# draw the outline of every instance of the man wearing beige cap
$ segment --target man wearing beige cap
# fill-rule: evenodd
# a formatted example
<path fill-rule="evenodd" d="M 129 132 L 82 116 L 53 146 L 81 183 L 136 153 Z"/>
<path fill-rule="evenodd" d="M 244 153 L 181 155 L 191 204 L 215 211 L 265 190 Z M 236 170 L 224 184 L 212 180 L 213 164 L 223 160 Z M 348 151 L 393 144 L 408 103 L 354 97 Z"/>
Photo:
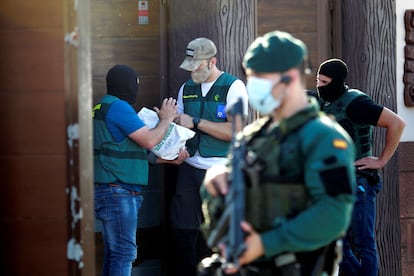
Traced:
<path fill-rule="evenodd" d="M 196 266 L 199 260 L 197 256 L 197 242 L 199 238 L 199 229 L 203 220 L 199 190 L 206 170 L 214 164 L 224 162 L 232 135 L 231 117 L 227 117 L 226 110 L 227 105 L 242 98 L 246 115 L 248 110 L 247 91 L 243 82 L 234 76 L 221 70 L 217 66 L 217 49 L 215 45 L 210 39 L 202 37 L 192 40 L 187 46 L 185 59 L 179 67 L 191 73 L 191 78 L 180 87 L 177 99 L 177 112 L 181 114 L 174 122 L 196 131 L 195 137 L 187 142 L 186 146 L 190 156 L 178 168 L 178 174 L 176 190 L 172 198 L 171 217 L 171 224 L 174 241 L 174 275 L 196 275 Z"/>

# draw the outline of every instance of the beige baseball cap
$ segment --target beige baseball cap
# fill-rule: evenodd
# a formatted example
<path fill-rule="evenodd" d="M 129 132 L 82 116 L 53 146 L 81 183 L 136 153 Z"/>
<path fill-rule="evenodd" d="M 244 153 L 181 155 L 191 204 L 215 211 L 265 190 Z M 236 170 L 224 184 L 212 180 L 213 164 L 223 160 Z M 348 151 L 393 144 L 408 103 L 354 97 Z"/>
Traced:
<path fill-rule="evenodd" d="M 200 37 L 193 40 L 187 45 L 186 52 L 186 57 L 180 66 L 180 68 L 189 71 L 193 71 L 197 69 L 201 64 L 203 60 L 209 59 L 215 56 L 217 52 L 217 49 L 214 43 L 209 39 L 204 37 Z"/>

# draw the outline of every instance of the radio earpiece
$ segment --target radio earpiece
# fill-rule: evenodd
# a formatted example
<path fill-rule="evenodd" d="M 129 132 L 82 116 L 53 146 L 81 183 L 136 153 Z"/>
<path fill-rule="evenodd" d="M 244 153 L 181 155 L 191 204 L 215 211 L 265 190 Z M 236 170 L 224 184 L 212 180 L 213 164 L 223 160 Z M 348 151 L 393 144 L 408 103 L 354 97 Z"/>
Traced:
<path fill-rule="evenodd" d="M 291 80 L 291 77 L 287 75 L 283 75 L 281 78 L 280 82 L 285 84 L 289 84 Z"/>

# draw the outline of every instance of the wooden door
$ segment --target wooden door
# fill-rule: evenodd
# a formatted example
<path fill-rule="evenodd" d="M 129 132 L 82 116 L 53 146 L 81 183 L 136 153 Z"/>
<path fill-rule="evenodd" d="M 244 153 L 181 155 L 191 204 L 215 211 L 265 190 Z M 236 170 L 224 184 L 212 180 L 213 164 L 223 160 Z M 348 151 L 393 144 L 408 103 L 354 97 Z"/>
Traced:
<path fill-rule="evenodd" d="M 0 2 L 0 125 L 2 130 L 0 137 L 0 164 L 1 186 L 0 237 L 1 251 L 0 270 L 2 275 L 68 275 L 68 265 L 66 254 L 68 235 L 68 222 L 66 184 L 66 131 L 64 69 L 64 29 L 63 22 L 65 1 L 41 1 L 5 0 Z"/>
<path fill-rule="evenodd" d="M 288 32 L 300 39 L 305 43 L 308 49 L 309 63 L 312 73 L 307 80 L 307 89 L 315 89 L 315 75 L 319 64 L 324 60 L 335 55 L 340 54 L 341 49 L 340 44 L 341 35 L 339 26 L 340 16 L 340 1 L 336 0 L 258 0 L 257 10 L 258 30 L 258 34 L 261 35 L 270 31 L 276 30 Z"/>

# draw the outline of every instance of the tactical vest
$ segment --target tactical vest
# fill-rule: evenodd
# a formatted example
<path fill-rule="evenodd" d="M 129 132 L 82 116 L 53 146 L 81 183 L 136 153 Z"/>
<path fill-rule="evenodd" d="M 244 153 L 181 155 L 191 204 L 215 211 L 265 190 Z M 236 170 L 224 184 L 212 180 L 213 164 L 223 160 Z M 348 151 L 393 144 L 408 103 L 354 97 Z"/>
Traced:
<path fill-rule="evenodd" d="M 309 139 L 309 133 L 303 131 L 303 126 L 325 115 L 319 111 L 318 105 L 315 99 L 311 99 L 311 105 L 290 118 L 281 121 L 279 125 L 275 126 L 268 130 L 268 126 L 272 123 L 267 116 L 244 128 L 243 133 L 238 134 L 237 139 L 245 139 L 246 147 L 245 162 L 246 166 L 244 170 L 246 188 L 245 201 L 245 215 L 246 221 L 250 222 L 258 232 L 266 231 L 272 228 L 282 220 L 293 217 L 307 208 L 310 204 L 308 192 L 304 184 L 304 165 L 305 157 L 301 150 L 302 139 Z M 201 228 L 206 239 L 216 226 L 224 210 L 224 198 L 203 196 L 202 210 L 206 221 Z M 202 188 L 202 195 L 206 193 Z"/>
<path fill-rule="evenodd" d="M 359 90 L 353 89 L 349 89 L 335 101 L 332 103 L 324 103 L 321 108 L 326 113 L 334 115 L 336 120 L 348 133 L 352 138 L 355 144 L 356 154 L 356 160 L 367 156 L 372 156 L 373 130 L 373 126 L 365 124 L 358 124 L 352 121 L 347 115 L 346 111 L 350 103 L 358 97 L 365 94 Z"/>
<path fill-rule="evenodd" d="M 246 195 L 246 220 L 250 222 L 259 231 L 265 231 L 273 227 L 282 220 L 294 217 L 309 206 L 309 197 L 304 182 L 304 165 L 305 157 L 301 149 L 301 144 L 304 139 L 309 139 L 308 134 L 300 131 L 304 125 L 323 115 L 319 110 L 316 100 L 311 99 L 311 105 L 286 120 L 283 120 L 278 124 L 269 128 L 272 123 L 268 118 L 264 118 L 245 132 L 248 153 L 246 163 L 247 186 Z"/>
<path fill-rule="evenodd" d="M 101 103 L 97 104 L 93 109 L 94 144 L 94 181 L 98 183 L 112 183 L 118 180 L 126 184 L 133 184 L 148 185 L 148 167 L 147 154 L 146 150 L 127 137 L 121 142 L 115 142 L 106 125 L 105 119 L 109 108 L 113 102 L 119 100 L 116 96 L 107 95 L 102 99 Z"/>
<path fill-rule="evenodd" d="M 194 83 L 191 79 L 186 82 L 183 91 L 184 112 L 193 117 L 197 117 L 214 122 L 226 122 L 227 120 L 225 110 L 227 95 L 229 89 L 231 85 L 237 78 L 227 73 L 222 73 L 210 89 L 205 97 L 202 96 L 201 85 Z M 230 142 L 217 139 L 198 130 L 195 130 L 196 134 L 193 138 L 187 141 L 186 146 L 190 156 L 193 156 L 198 149 L 200 155 L 204 157 L 225 157 L 228 151 L 229 143 Z"/>

